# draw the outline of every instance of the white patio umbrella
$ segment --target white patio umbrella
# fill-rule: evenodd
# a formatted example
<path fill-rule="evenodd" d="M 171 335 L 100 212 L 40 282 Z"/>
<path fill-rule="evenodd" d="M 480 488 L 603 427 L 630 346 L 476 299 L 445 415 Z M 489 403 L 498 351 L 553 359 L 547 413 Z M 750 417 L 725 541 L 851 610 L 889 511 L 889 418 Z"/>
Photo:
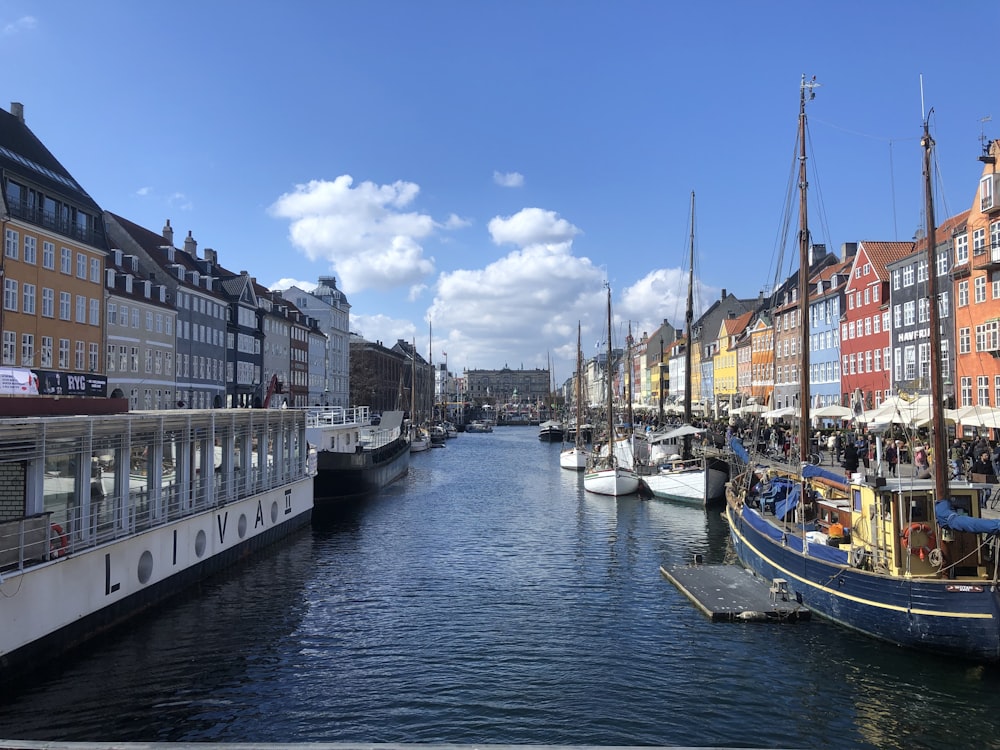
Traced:
<path fill-rule="evenodd" d="M 974 405 L 963 407 L 957 411 L 957 421 L 964 426 L 975 426 L 987 428 L 1000 428 L 1000 409 L 994 407 Z"/>
<path fill-rule="evenodd" d="M 816 419 L 817 418 L 837 419 L 846 420 L 850 419 L 854 416 L 853 411 L 850 407 L 835 404 L 825 406 L 812 409 L 810 413 L 810 418 Z"/>
<path fill-rule="evenodd" d="M 797 416 L 799 414 L 799 410 L 795 407 L 789 406 L 762 412 L 761 416 L 768 419 L 779 419 L 787 417 Z"/>

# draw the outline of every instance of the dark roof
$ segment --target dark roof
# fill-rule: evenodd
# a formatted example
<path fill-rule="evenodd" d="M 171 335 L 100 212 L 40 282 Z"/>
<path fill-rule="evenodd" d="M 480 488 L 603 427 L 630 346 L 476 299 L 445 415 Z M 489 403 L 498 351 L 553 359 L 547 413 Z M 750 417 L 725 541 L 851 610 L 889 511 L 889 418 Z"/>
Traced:
<path fill-rule="evenodd" d="M 54 196 L 60 196 L 99 217 L 102 211 L 97 204 L 21 119 L 0 108 L 0 166 L 6 175 L 17 175 Z"/>

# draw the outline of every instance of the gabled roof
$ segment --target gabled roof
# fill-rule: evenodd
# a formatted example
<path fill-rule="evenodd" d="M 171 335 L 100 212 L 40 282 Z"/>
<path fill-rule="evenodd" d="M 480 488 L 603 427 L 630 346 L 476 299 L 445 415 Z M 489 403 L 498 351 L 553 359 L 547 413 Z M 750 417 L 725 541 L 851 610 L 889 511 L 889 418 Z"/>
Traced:
<path fill-rule="evenodd" d="M 858 251 L 855 257 L 855 264 L 859 262 L 863 254 L 868 259 L 873 271 L 880 280 L 887 280 L 886 265 L 890 263 L 912 253 L 916 244 L 911 241 L 895 241 L 891 242 L 875 241 L 863 241 L 859 243 Z"/>
<path fill-rule="evenodd" d="M 19 175 L 55 196 L 62 196 L 99 217 L 102 211 L 97 204 L 26 125 L 22 118 L 0 109 L 0 167 L 4 172 Z"/>

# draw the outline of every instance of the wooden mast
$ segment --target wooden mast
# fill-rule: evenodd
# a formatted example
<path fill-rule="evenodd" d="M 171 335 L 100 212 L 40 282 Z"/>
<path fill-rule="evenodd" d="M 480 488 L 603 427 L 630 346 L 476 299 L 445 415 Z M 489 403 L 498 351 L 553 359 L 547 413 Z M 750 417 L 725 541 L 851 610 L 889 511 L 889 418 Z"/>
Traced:
<path fill-rule="evenodd" d="M 611 295 L 610 285 L 607 285 L 607 351 L 606 374 L 606 399 L 609 459 L 609 467 L 616 467 L 616 461 L 614 449 L 613 391 L 612 376 L 612 351 L 611 338 L 612 334 Z"/>
<path fill-rule="evenodd" d="M 799 189 L 800 193 L 799 230 L 799 274 L 798 293 L 799 297 L 800 359 L 799 381 L 800 385 L 799 422 L 799 456 L 801 465 L 807 463 L 809 452 L 809 409 L 810 405 L 809 386 L 810 363 L 809 348 L 809 247 L 810 241 L 808 223 L 807 198 L 806 143 L 806 116 L 805 111 L 806 93 L 808 89 L 810 101 L 815 95 L 813 90 L 817 85 L 815 78 L 807 82 L 803 73 L 800 87 L 799 138 Z"/>
<path fill-rule="evenodd" d="M 578 348 L 577 359 L 575 392 L 576 404 L 576 422 L 575 439 L 574 441 L 576 448 L 582 447 L 582 356 L 581 324 L 578 320 Z"/>
<path fill-rule="evenodd" d="M 694 277 L 693 273 L 694 255 L 695 192 L 691 191 L 691 200 L 689 268 L 688 290 L 686 303 L 685 326 L 686 343 L 685 348 L 684 411 L 684 423 L 690 425 L 692 421 L 692 356 L 693 296 Z M 683 452 L 683 458 L 687 459 L 691 457 L 691 435 L 686 435 L 682 438 Z"/>
<path fill-rule="evenodd" d="M 948 497 L 948 459 L 944 421 L 944 394 L 942 374 L 938 360 L 941 350 L 941 337 L 936 255 L 936 233 L 931 174 L 934 142 L 929 133 L 928 119 L 924 119 L 921 143 L 923 150 L 923 166 L 926 232 L 926 248 L 928 275 L 929 319 L 929 330 L 932 423 L 933 471 L 936 501 Z"/>

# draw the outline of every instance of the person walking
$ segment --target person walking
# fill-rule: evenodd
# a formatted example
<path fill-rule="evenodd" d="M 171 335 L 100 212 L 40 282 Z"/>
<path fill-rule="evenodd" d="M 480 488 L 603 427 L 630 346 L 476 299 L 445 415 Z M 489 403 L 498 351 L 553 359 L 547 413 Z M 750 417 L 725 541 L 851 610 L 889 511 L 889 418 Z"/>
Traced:
<path fill-rule="evenodd" d="M 848 480 L 850 480 L 853 474 L 856 473 L 859 465 L 859 459 L 856 446 L 854 441 L 848 441 L 844 448 L 842 465 L 845 470 Z"/>
<path fill-rule="evenodd" d="M 897 476 L 898 454 L 894 443 L 890 442 L 884 453 L 885 458 L 888 465 L 889 475 L 893 477 Z"/>

